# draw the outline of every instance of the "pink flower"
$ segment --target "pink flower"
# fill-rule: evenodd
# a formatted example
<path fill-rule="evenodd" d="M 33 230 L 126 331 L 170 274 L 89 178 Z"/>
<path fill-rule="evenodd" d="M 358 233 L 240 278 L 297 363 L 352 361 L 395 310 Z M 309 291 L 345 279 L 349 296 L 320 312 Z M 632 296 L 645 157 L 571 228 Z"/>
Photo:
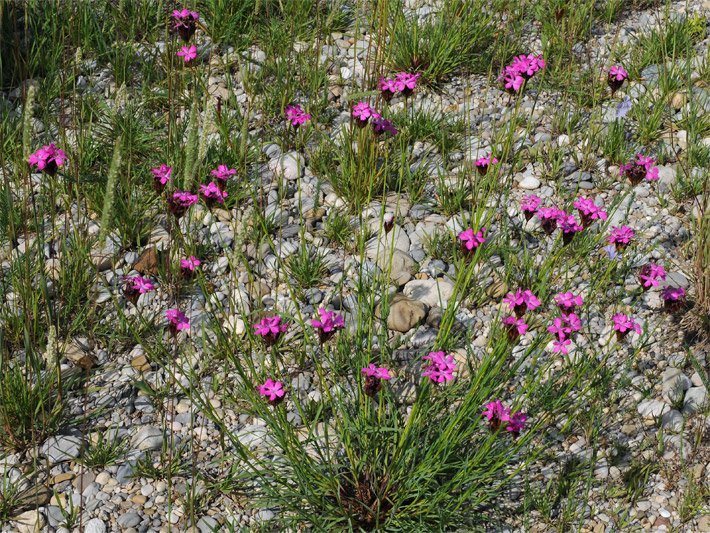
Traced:
<path fill-rule="evenodd" d="M 379 135 L 385 132 L 389 133 L 392 135 L 396 135 L 398 131 L 391 121 L 382 117 L 379 113 L 373 112 L 371 118 L 371 123 L 373 128 L 373 132 L 377 135 Z"/>
<path fill-rule="evenodd" d="M 383 77 L 379 79 L 378 87 L 382 94 L 383 98 L 388 102 L 396 93 L 400 91 L 400 86 L 395 79 L 391 79 Z"/>
<path fill-rule="evenodd" d="M 496 164 L 499 162 L 497 158 L 490 156 L 492 155 L 487 155 L 477 159 L 475 162 L 475 166 L 477 167 L 479 174 L 484 175 L 487 173 L 489 166 Z"/>
<path fill-rule="evenodd" d="M 170 327 L 173 332 L 189 330 L 190 327 L 189 320 L 185 314 L 178 309 L 168 309 L 166 312 L 166 317 L 169 322 Z"/>
<path fill-rule="evenodd" d="M 227 165 L 221 164 L 218 167 L 210 172 L 211 176 L 222 182 L 226 182 L 229 178 L 237 173 L 236 169 L 230 169 Z"/>
<path fill-rule="evenodd" d="M 562 338 L 553 342 L 553 352 L 557 353 L 561 353 L 565 355 L 569 354 L 568 347 L 573 342 L 569 339 Z"/>
<path fill-rule="evenodd" d="M 221 190 L 219 186 L 213 182 L 210 182 L 208 185 L 201 184 L 199 188 L 200 192 L 205 199 L 206 203 L 210 206 L 215 203 L 224 204 L 224 199 L 228 196 L 228 192 Z"/>
<path fill-rule="evenodd" d="M 261 318 L 261 321 L 253 325 L 255 331 L 255 335 L 261 336 L 264 341 L 267 345 L 272 345 L 276 343 L 280 337 L 288 328 L 290 324 L 282 322 L 281 316 L 276 315 L 274 316 Z"/>
<path fill-rule="evenodd" d="M 554 232 L 561 218 L 567 214 L 565 212 L 556 207 L 552 207 L 546 208 L 544 207 L 537 210 L 536 215 L 539 219 L 542 227 L 546 234 L 550 235 Z"/>
<path fill-rule="evenodd" d="M 369 366 L 361 369 L 362 374 L 368 377 L 373 377 L 379 379 L 386 380 L 390 380 L 393 378 L 390 374 L 388 369 L 384 367 L 378 367 L 374 364 L 370 364 Z"/>
<path fill-rule="evenodd" d="M 621 313 L 613 315 L 612 319 L 613 323 L 613 328 L 621 338 L 622 337 L 629 333 L 627 332 L 633 331 L 637 333 L 637 334 L 641 334 L 641 328 L 639 324 L 631 317 Z"/>
<path fill-rule="evenodd" d="M 456 364 L 453 356 L 447 355 L 442 351 L 437 352 L 431 352 L 422 359 L 427 360 L 430 362 L 425 368 L 422 374 L 423 377 L 427 377 L 432 381 L 436 383 L 442 383 L 446 381 L 450 381 L 454 379 L 453 373 L 456 367 Z"/>
<path fill-rule="evenodd" d="M 522 318 L 518 318 L 512 315 L 510 315 L 503 318 L 502 322 L 506 327 L 508 331 L 509 338 L 513 340 L 519 336 L 524 335 L 527 331 L 529 327 L 526 323 Z"/>
<path fill-rule="evenodd" d="M 525 427 L 527 419 L 527 415 L 522 412 L 518 411 L 519 412 L 513 412 L 509 417 L 508 423 L 506 427 L 506 431 L 511 432 L 515 436 L 519 435 Z"/>
<path fill-rule="evenodd" d="M 608 215 L 605 211 L 596 205 L 593 199 L 579 196 L 575 201 L 573 205 L 579 211 L 583 228 L 587 226 L 595 220 L 606 220 Z"/>
<path fill-rule="evenodd" d="M 412 74 L 404 72 L 399 72 L 401 73 L 396 74 L 394 82 L 395 82 L 395 87 L 400 91 L 406 96 L 412 93 L 415 88 L 416 88 L 418 79 L 422 76 L 418 73 Z"/>
<path fill-rule="evenodd" d="M 285 109 L 285 116 L 288 121 L 296 128 L 306 123 L 311 120 L 312 116 L 304 111 L 299 105 L 293 104 L 295 105 L 287 105 Z"/>
<path fill-rule="evenodd" d="M 52 176 L 56 174 L 57 170 L 65 164 L 67 160 L 66 153 L 61 149 L 57 148 L 55 144 L 51 143 L 40 148 L 30 155 L 28 159 L 29 165 Z"/>
<path fill-rule="evenodd" d="M 609 70 L 609 77 L 622 82 L 628 78 L 628 74 L 626 70 L 621 66 L 612 66 Z"/>
<path fill-rule="evenodd" d="M 196 23 L 199 18 L 199 14 L 186 8 L 179 10 L 175 10 L 172 12 L 172 16 L 175 22 L 175 29 L 179 34 L 183 41 L 187 42 L 194 34 L 196 30 Z"/>
<path fill-rule="evenodd" d="M 684 300 L 686 295 L 686 290 L 682 287 L 672 287 L 668 286 L 662 290 L 662 298 L 667 302 L 676 302 Z"/>
<path fill-rule="evenodd" d="M 367 123 L 369 119 L 373 114 L 373 110 L 367 102 L 361 101 L 354 105 L 352 112 L 353 117 L 354 117 L 362 124 Z"/>
<path fill-rule="evenodd" d="M 510 419 L 510 409 L 504 406 L 500 400 L 496 400 L 485 405 L 485 409 L 481 416 L 487 419 L 489 426 L 492 431 L 496 431 L 503 423 L 507 423 Z"/>
<path fill-rule="evenodd" d="M 183 46 L 176 54 L 177 56 L 182 57 L 186 64 L 193 60 L 197 58 L 197 49 L 195 45 Z"/>
<path fill-rule="evenodd" d="M 635 235 L 635 233 L 633 229 L 627 226 L 620 226 L 622 227 L 613 226 L 610 235 L 607 237 L 607 241 L 612 244 L 618 249 L 624 249 L 631 241 Z"/>
<path fill-rule="evenodd" d="M 565 214 L 560 217 L 558 222 L 561 230 L 564 234 L 571 234 L 582 231 L 583 227 L 578 223 L 573 214 Z"/>
<path fill-rule="evenodd" d="M 654 287 L 659 285 L 659 280 L 666 280 L 666 272 L 663 267 L 654 263 L 647 263 L 640 268 L 639 275 L 639 279 L 644 288 Z"/>
<path fill-rule="evenodd" d="M 315 319 L 311 319 L 310 323 L 317 331 L 322 342 L 327 341 L 336 331 L 344 328 L 344 317 L 338 314 L 333 311 L 329 311 L 322 307 L 317 310 L 319 318 Z"/>
<path fill-rule="evenodd" d="M 555 318 L 552 325 L 547 328 L 548 332 L 555 334 L 559 340 L 563 340 L 575 332 L 580 331 L 582 326 L 580 318 L 574 313 L 563 314 L 560 316 Z"/>
<path fill-rule="evenodd" d="M 637 154 L 634 161 L 625 164 L 620 166 L 620 175 L 628 177 L 632 184 L 635 185 L 639 183 L 644 179 L 647 181 L 657 181 L 659 178 L 659 171 L 655 164 L 655 160 L 652 158 L 641 154 Z"/>
<path fill-rule="evenodd" d="M 557 306 L 564 311 L 571 311 L 575 309 L 575 307 L 579 307 L 583 305 L 583 300 L 580 295 L 576 295 L 571 292 L 562 292 L 555 295 L 554 299 Z"/>
<path fill-rule="evenodd" d="M 138 275 L 136 276 L 127 276 L 123 278 L 124 284 L 124 294 L 128 300 L 135 304 L 141 294 L 145 294 L 154 290 L 155 290 L 155 286 L 150 279 Z"/>
<path fill-rule="evenodd" d="M 483 236 L 486 228 L 481 228 L 478 232 L 474 232 L 473 227 L 466 230 L 459 233 L 458 236 L 459 241 L 461 241 L 461 245 L 466 251 L 470 252 L 474 250 L 487 241 Z"/>
<path fill-rule="evenodd" d="M 510 309 L 515 312 L 516 316 L 521 317 L 527 310 L 532 311 L 541 305 L 541 303 L 533 293 L 529 290 L 524 290 L 519 289 L 514 293 L 510 292 L 504 297 L 503 302 L 508 304 Z"/>
<path fill-rule="evenodd" d="M 182 271 L 189 271 L 190 273 L 194 273 L 196 269 L 200 266 L 201 262 L 199 259 L 194 256 L 187 257 L 189 258 L 179 260 Z"/>
<path fill-rule="evenodd" d="M 182 216 L 192 204 L 193 205 L 199 201 L 199 197 L 196 195 L 188 191 L 175 191 L 172 196 L 168 197 L 168 206 L 171 212 L 178 218 Z"/>
<path fill-rule="evenodd" d="M 160 167 L 153 168 L 151 171 L 154 177 L 154 182 L 157 190 L 162 190 L 164 187 L 171 179 L 172 167 L 165 164 L 161 164 Z"/>
<path fill-rule="evenodd" d="M 526 80 L 517 71 L 510 68 L 511 67 L 506 67 L 502 76 L 502 80 L 505 88 L 506 89 L 512 92 L 518 92 L 523 85 Z"/>
<path fill-rule="evenodd" d="M 282 401 L 285 393 L 282 382 L 274 381 L 269 377 L 263 384 L 258 386 L 258 391 L 261 396 L 266 398 L 270 404 L 275 405 Z"/>

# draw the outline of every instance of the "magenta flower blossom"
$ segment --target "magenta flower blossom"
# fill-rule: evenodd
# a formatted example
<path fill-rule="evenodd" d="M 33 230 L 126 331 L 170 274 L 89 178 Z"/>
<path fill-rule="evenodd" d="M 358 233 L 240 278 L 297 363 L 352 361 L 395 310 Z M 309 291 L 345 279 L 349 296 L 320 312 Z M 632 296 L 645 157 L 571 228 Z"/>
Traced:
<path fill-rule="evenodd" d="M 399 84 L 393 79 L 381 77 L 378 83 L 378 88 L 380 91 L 384 100 L 389 101 L 399 90 Z"/>
<path fill-rule="evenodd" d="M 609 70 L 607 78 L 607 82 L 612 91 L 612 95 L 614 93 L 623 85 L 624 81 L 628 79 L 628 74 L 626 70 L 621 66 L 612 66 Z"/>
<path fill-rule="evenodd" d="M 187 257 L 189 258 L 179 260 L 182 273 L 185 277 L 190 278 L 193 276 L 197 269 L 201 264 L 200 260 L 194 256 Z"/>
<path fill-rule="evenodd" d="M 613 315 L 612 319 L 613 323 L 613 328 L 616 332 L 618 341 L 622 339 L 631 331 L 641 334 L 642 331 L 640 325 L 631 317 L 621 313 Z"/>
<path fill-rule="evenodd" d="M 509 308 L 514 312 L 516 316 L 520 318 L 527 310 L 532 311 L 542 304 L 539 300 L 529 289 L 525 290 L 518 289 L 515 293 L 510 292 L 504 297 L 503 302 L 508 304 Z"/>
<path fill-rule="evenodd" d="M 478 232 L 474 232 L 473 228 L 468 228 L 458 234 L 458 239 L 464 252 L 471 253 L 486 241 L 484 234 L 487 228 L 481 228 Z"/>
<path fill-rule="evenodd" d="M 517 93 L 521 88 L 525 82 L 525 78 L 515 69 L 511 68 L 511 66 L 507 66 L 504 70 L 502 76 L 502 81 L 505 89 L 513 93 Z"/>
<path fill-rule="evenodd" d="M 610 244 L 614 245 L 616 249 L 620 251 L 625 249 L 631 241 L 635 235 L 635 233 L 633 229 L 627 226 L 620 226 L 622 227 L 613 226 L 610 234 L 607 238 L 607 240 Z"/>
<path fill-rule="evenodd" d="M 196 30 L 196 23 L 199 19 L 199 14 L 186 8 L 179 10 L 175 10 L 172 12 L 172 16 L 175 22 L 175 31 L 177 31 L 183 41 L 187 42 L 194 34 Z"/>
<path fill-rule="evenodd" d="M 285 393 L 282 382 L 276 381 L 269 378 L 263 384 L 258 386 L 258 391 L 261 396 L 266 398 L 271 405 L 277 405 L 283 400 Z"/>
<path fill-rule="evenodd" d="M 564 313 L 560 316 L 555 318 L 552 325 L 547 327 L 547 331 L 557 336 L 559 340 L 563 340 L 568 337 L 573 333 L 580 331 L 582 327 L 581 319 L 574 313 Z"/>
<path fill-rule="evenodd" d="M 552 347 L 553 352 L 562 354 L 567 355 L 569 354 L 568 346 L 570 346 L 572 342 L 570 339 L 560 339 L 553 341 L 553 349 Z"/>
<path fill-rule="evenodd" d="M 456 364 L 453 356 L 447 355 L 442 351 L 437 352 L 431 352 L 422 359 L 427 360 L 430 362 L 424 369 L 421 376 L 428 377 L 432 382 L 439 383 L 454 380 L 454 375 L 453 374 L 456 367 Z"/>
<path fill-rule="evenodd" d="M 127 276 L 123 278 L 124 284 L 124 294 L 128 300 L 135 304 L 141 294 L 145 294 L 154 290 L 155 290 L 155 286 L 151 280 L 141 276 L 138 275 L 134 276 Z"/>
<path fill-rule="evenodd" d="M 520 336 L 524 335 L 527 331 L 529 327 L 526 323 L 522 318 L 518 318 L 512 315 L 510 315 L 503 318 L 502 322 L 507 330 L 509 340 L 514 341 Z"/>
<path fill-rule="evenodd" d="M 199 201 L 199 197 L 196 195 L 188 191 L 175 191 L 172 196 L 168 197 L 168 209 L 178 218 L 185 214 L 188 208 Z"/>
<path fill-rule="evenodd" d="M 190 329 L 189 319 L 183 312 L 178 309 L 168 309 L 165 314 L 168 321 L 170 330 L 174 333 L 176 333 L 179 331 L 186 331 Z"/>
<path fill-rule="evenodd" d="M 417 85 L 418 80 L 421 76 L 421 73 L 414 73 L 414 74 L 403 72 L 399 72 L 401 73 L 396 74 L 394 82 L 397 90 L 401 92 L 405 96 L 409 96 L 413 92 Z"/>
<path fill-rule="evenodd" d="M 606 220 L 608 216 L 606 211 L 596 205 L 593 199 L 580 196 L 575 201 L 573 205 L 579 211 L 582 225 L 583 227 L 587 227 L 595 220 Z"/>
<path fill-rule="evenodd" d="M 668 286 L 663 289 L 661 294 L 664 301 L 665 309 L 669 312 L 674 313 L 682 310 L 684 306 L 686 297 L 686 290 L 682 287 L 674 287 Z"/>
<path fill-rule="evenodd" d="M 282 334 L 288 329 L 289 325 L 288 323 L 282 322 L 282 318 L 277 315 L 274 316 L 261 318 L 261 321 L 253 325 L 256 335 L 261 337 L 267 346 L 271 346 L 277 342 Z"/>
<path fill-rule="evenodd" d="M 627 176 L 633 185 L 636 185 L 644 179 L 647 181 L 657 181 L 659 178 L 659 171 L 655 164 L 655 160 L 652 158 L 641 154 L 637 154 L 634 160 L 626 164 L 620 166 L 620 176 Z"/>
<path fill-rule="evenodd" d="M 487 173 L 490 166 L 499 163 L 498 159 L 490 155 L 486 155 L 477 159 L 475 162 L 475 165 L 480 175 L 484 175 Z"/>
<path fill-rule="evenodd" d="M 517 436 L 524 430 L 527 419 L 527 415 L 522 412 L 518 411 L 510 414 L 506 430 L 511 433 L 515 436 Z"/>
<path fill-rule="evenodd" d="M 520 206 L 526 220 L 530 220 L 534 215 L 536 213 L 541 202 L 541 200 L 538 196 L 534 194 L 530 194 L 525 196 L 522 200 Z"/>
<path fill-rule="evenodd" d="M 223 204 L 225 199 L 228 195 L 228 192 L 220 189 L 220 187 L 215 182 L 210 182 L 208 185 L 201 184 L 199 188 L 200 192 L 204 198 L 206 203 L 208 207 L 212 207 L 216 203 Z"/>
<path fill-rule="evenodd" d="M 583 226 L 578 223 L 573 214 L 565 214 L 560 216 L 558 223 L 563 234 L 563 243 L 567 244 L 571 241 L 574 236 L 574 234 L 583 230 Z"/>
<path fill-rule="evenodd" d="M 236 169 L 230 169 L 227 165 L 221 164 L 216 168 L 210 172 L 211 177 L 212 176 L 221 182 L 226 182 L 231 176 L 236 175 L 237 171 Z"/>
<path fill-rule="evenodd" d="M 568 312 L 573 311 L 577 307 L 581 307 L 583 304 L 583 300 L 580 295 L 576 295 L 571 292 L 561 292 L 554 296 L 556 305 L 563 311 Z"/>
<path fill-rule="evenodd" d="M 394 136 L 398 133 L 398 131 L 391 121 L 382 117 L 379 113 L 373 112 L 371 116 L 371 122 L 375 135 L 379 135 L 386 132 Z"/>
<path fill-rule="evenodd" d="M 373 115 L 374 111 L 368 103 L 363 101 L 361 101 L 353 106 L 352 114 L 354 118 L 356 118 L 359 125 L 364 126 L 369 120 Z"/>
<path fill-rule="evenodd" d="M 285 116 L 288 122 L 296 129 L 311 120 L 312 116 L 304 111 L 300 105 L 295 104 L 291 105 L 287 105 L 285 109 Z"/>
<path fill-rule="evenodd" d="M 317 330 L 321 342 L 325 342 L 333 336 L 336 331 L 344 328 L 345 324 L 343 316 L 338 314 L 333 311 L 329 311 L 322 307 L 317 310 L 319 317 L 310 321 L 311 325 Z"/>
<path fill-rule="evenodd" d="M 184 46 L 175 54 L 178 56 L 183 58 L 185 64 L 186 64 L 197 58 L 197 49 L 195 45 L 188 46 Z"/>
<path fill-rule="evenodd" d="M 640 268 L 639 275 L 639 280 L 645 290 L 651 287 L 655 287 L 659 285 L 659 280 L 666 280 L 666 270 L 661 266 L 654 263 L 647 263 Z"/>
<path fill-rule="evenodd" d="M 57 148 L 55 144 L 51 142 L 51 144 L 43 146 L 30 155 L 28 159 L 29 165 L 51 176 L 55 175 L 58 169 L 66 164 L 67 158 L 66 153 L 61 149 Z"/>
<path fill-rule="evenodd" d="M 500 400 L 496 400 L 485 405 L 485 409 L 482 415 L 488 421 L 489 429 L 495 433 L 504 423 L 506 431 L 511 433 L 516 437 L 524 428 L 528 417 L 522 412 L 511 412 L 511 409 L 503 405 Z"/>
<path fill-rule="evenodd" d="M 505 67 L 499 80 L 503 82 L 505 89 L 515 93 L 519 91 L 524 84 L 526 80 L 532 77 L 546 66 L 544 59 L 540 56 L 530 55 L 521 55 L 514 58 L 510 65 Z"/>
<path fill-rule="evenodd" d="M 378 367 L 371 363 L 369 366 L 361 369 L 362 374 L 365 376 L 364 389 L 365 394 L 370 397 L 374 397 L 382 388 L 382 381 L 387 381 L 392 379 L 388 369 L 384 367 Z"/>
<path fill-rule="evenodd" d="M 547 235 L 551 235 L 555 230 L 561 218 L 567 214 L 565 212 L 556 207 L 544 207 L 537 210 L 536 215 L 540 219 L 541 226 Z"/>
<path fill-rule="evenodd" d="M 165 164 L 161 164 L 160 166 L 155 168 L 151 169 L 151 171 L 154 177 L 154 187 L 158 192 L 162 192 L 162 191 L 166 185 L 171 179 L 172 167 Z"/>

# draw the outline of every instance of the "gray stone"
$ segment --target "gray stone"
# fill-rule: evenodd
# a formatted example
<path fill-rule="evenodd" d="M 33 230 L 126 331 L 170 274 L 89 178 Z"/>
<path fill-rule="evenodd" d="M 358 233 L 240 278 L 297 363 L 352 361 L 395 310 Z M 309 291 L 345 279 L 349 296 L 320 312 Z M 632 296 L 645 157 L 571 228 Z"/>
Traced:
<path fill-rule="evenodd" d="M 132 446 L 141 451 L 148 451 L 157 450 L 162 447 L 164 436 L 163 431 L 159 428 L 151 426 L 145 426 L 140 429 L 132 439 Z"/>
<path fill-rule="evenodd" d="M 376 263 L 385 273 L 389 271 L 391 280 L 399 286 L 406 284 L 411 279 L 416 268 L 416 264 L 413 258 L 405 252 L 395 249 L 392 253 L 391 257 L 387 254 L 382 253 L 377 256 Z"/>
<path fill-rule="evenodd" d="M 518 184 L 519 188 L 526 190 L 534 190 L 540 187 L 541 183 L 539 179 L 538 179 L 533 176 L 527 176 L 521 180 Z"/>
<path fill-rule="evenodd" d="M 268 167 L 271 171 L 287 180 L 296 180 L 301 175 L 304 164 L 303 156 L 295 152 L 289 152 L 269 161 Z"/>
<path fill-rule="evenodd" d="M 700 412 L 707 402 L 707 390 L 703 387 L 692 387 L 687 390 L 684 401 L 684 411 L 690 413 L 695 413 Z"/>
<path fill-rule="evenodd" d="M 398 294 L 394 298 L 390 305 L 389 312 L 387 319 L 387 327 L 391 330 L 406 333 L 422 321 L 426 314 L 426 309 L 423 303 Z M 379 315 L 379 306 L 377 310 Z"/>
<path fill-rule="evenodd" d="M 106 526 L 103 521 L 98 518 L 94 518 L 87 521 L 84 526 L 84 533 L 106 533 Z"/>
<path fill-rule="evenodd" d="M 449 299 L 453 296 L 454 284 L 446 278 L 414 280 L 409 282 L 404 286 L 403 293 L 412 299 L 421 301 L 430 307 L 437 307 L 435 306 L 447 307 Z"/>
<path fill-rule="evenodd" d="M 638 412 L 645 418 L 657 418 L 661 416 L 665 413 L 670 410 L 669 405 L 664 402 L 657 400 L 646 400 L 639 403 L 638 408 Z"/>
<path fill-rule="evenodd" d="M 51 463 L 58 463 L 71 460 L 79 456 L 82 443 L 81 433 L 77 431 L 71 431 L 66 434 L 62 434 L 51 437 L 44 442 L 40 448 L 40 453 L 49 459 Z"/>
<path fill-rule="evenodd" d="M 684 419 L 682 414 L 678 411 L 674 409 L 667 412 L 662 416 L 662 424 L 663 428 L 668 430 L 677 432 L 682 429 Z"/>
<path fill-rule="evenodd" d="M 135 512 L 129 512 L 120 516 L 117 521 L 118 525 L 123 528 L 129 528 L 137 526 L 142 522 L 140 515 Z"/>
<path fill-rule="evenodd" d="M 204 516 L 199 519 L 196 525 L 200 532 L 201 533 L 214 533 L 219 530 L 219 522 L 213 518 L 209 516 Z"/>

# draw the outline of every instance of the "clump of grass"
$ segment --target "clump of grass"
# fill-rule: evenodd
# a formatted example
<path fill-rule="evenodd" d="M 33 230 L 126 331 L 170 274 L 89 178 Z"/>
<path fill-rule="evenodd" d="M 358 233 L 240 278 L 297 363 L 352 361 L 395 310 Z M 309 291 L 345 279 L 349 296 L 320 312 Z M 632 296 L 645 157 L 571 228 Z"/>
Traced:
<path fill-rule="evenodd" d="M 118 435 L 118 429 L 112 431 L 98 431 L 95 438 L 90 440 L 81 457 L 81 462 L 85 465 L 91 468 L 100 468 L 112 465 L 119 461 L 129 450 L 129 441 L 124 437 Z"/>
<path fill-rule="evenodd" d="M 310 250 L 308 246 L 302 245 L 297 252 L 288 257 L 285 262 L 285 267 L 287 272 L 297 286 L 302 290 L 310 288 L 318 284 L 328 272 L 328 264 L 326 252 Z"/>
<path fill-rule="evenodd" d="M 354 232 L 350 217 L 346 214 L 334 209 L 332 209 L 323 224 L 323 230 L 326 237 L 332 242 L 340 246 L 351 249 L 354 237 Z"/>

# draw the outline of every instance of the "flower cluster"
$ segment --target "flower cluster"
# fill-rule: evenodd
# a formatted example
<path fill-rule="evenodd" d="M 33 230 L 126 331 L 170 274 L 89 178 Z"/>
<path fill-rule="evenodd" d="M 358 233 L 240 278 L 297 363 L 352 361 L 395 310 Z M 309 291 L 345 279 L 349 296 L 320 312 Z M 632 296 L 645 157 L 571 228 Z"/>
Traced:
<path fill-rule="evenodd" d="M 199 14 L 184 7 L 182 10 L 174 10 L 172 13 L 172 17 L 175 23 L 174 28 L 184 42 L 188 42 L 194 34 L 196 30 L 196 24 L 199 19 Z"/>
<path fill-rule="evenodd" d="M 157 192 L 162 192 L 169 181 L 170 181 L 172 172 L 172 167 L 165 164 L 161 164 L 160 166 L 155 168 L 151 169 L 154 179 L 154 187 Z"/>
<path fill-rule="evenodd" d="M 361 372 L 365 377 L 363 388 L 365 394 L 370 397 L 374 397 L 382 388 L 382 381 L 387 381 L 392 379 L 388 369 L 384 367 L 378 367 L 374 364 L 371 364 L 366 367 L 362 368 Z"/>
<path fill-rule="evenodd" d="M 528 221 L 536 214 L 540 204 L 541 200 L 536 194 L 525 195 L 520 204 L 521 210 Z"/>
<path fill-rule="evenodd" d="M 188 317 L 181 310 L 177 309 L 168 309 L 165 314 L 166 317 L 169 323 L 169 328 L 172 333 L 175 334 L 180 331 L 186 331 L 190 329 L 190 325 Z"/>
<path fill-rule="evenodd" d="M 622 313 L 616 313 L 612 318 L 614 331 L 616 331 L 617 338 L 620 342 L 631 330 L 640 335 L 642 331 L 640 325 L 631 317 Z"/>
<path fill-rule="evenodd" d="M 576 233 L 582 231 L 583 227 L 576 219 L 573 214 L 568 214 L 563 212 L 560 216 L 559 221 L 559 226 L 562 232 L 564 244 L 569 244 Z"/>
<path fill-rule="evenodd" d="M 518 289 L 515 293 L 510 292 L 504 297 L 503 302 L 507 304 L 512 312 L 513 311 L 518 318 L 522 317 L 526 311 L 533 311 L 541 305 L 540 300 L 529 289 L 525 290 Z"/>
<path fill-rule="evenodd" d="M 226 183 L 229 178 L 237 173 L 236 169 L 229 168 L 227 165 L 221 164 L 216 168 L 209 173 L 213 178 L 217 180 L 217 183 L 220 187 L 220 189 L 224 189 Z"/>
<path fill-rule="evenodd" d="M 277 316 L 264 317 L 257 323 L 253 325 L 255 335 L 262 337 L 263 340 L 267 346 L 271 346 L 277 343 L 283 332 L 287 331 L 289 324 L 281 321 L 283 320 L 280 316 L 276 315 Z"/>
<path fill-rule="evenodd" d="M 541 226 L 543 230 L 547 235 L 551 235 L 556 229 L 561 218 L 567 214 L 564 211 L 556 207 L 543 207 L 537 209 L 536 213 L 537 217 L 540 221 Z"/>
<path fill-rule="evenodd" d="M 582 296 L 573 294 L 572 292 L 562 292 L 555 295 L 554 299 L 556 304 L 562 311 L 567 313 L 573 311 L 576 307 L 580 307 L 584 304 Z"/>
<path fill-rule="evenodd" d="M 631 241 L 635 235 L 635 233 L 633 229 L 627 226 L 613 226 L 610 234 L 607 238 L 607 241 L 614 246 L 617 251 L 623 251 Z"/>
<path fill-rule="evenodd" d="M 222 190 L 215 182 L 211 182 L 206 185 L 202 184 L 199 186 L 199 190 L 205 200 L 208 207 L 213 207 L 216 203 L 223 204 L 225 199 L 228 195 L 228 191 Z"/>
<path fill-rule="evenodd" d="M 527 331 L 529 327 L 527 323 L 521 318 L 511 315 L 507 315 L 509 316 L 504 317 L 502 321 L 503 324 L 506 328 L 509 341 L 514 341 L 518 339 L 518 337 L 524 335 Z"/>
<path fill-rule="evenodd" d="M 607 212 L 599 206 L 596 205 L 593 199 L 580 196 L 575 201 L 573 205 L 579 212 L 582 226 L 586 228 L 596 220 L 606 220 L 608 216 Z"/>
<path fill-rule="evenodd" d="M 520 411 L 514 412 L 503 404 L 500 400 L 496 400 L 485 405 L 485 409 L 482 415 L 488 422 L 489 427 L 491 431 L 498 431 L 503 425 L 506 431 L 511 433 L 515 436 L 518 436 L 525 426 L 527 419 L 527 415 Z"/>
<path fill-rule="evenodd" d="M 266 398 L 271 405 L 276 405 L 283 401 L 285 393 L 282 382 L 272 380 L 270 377 L 263 384 L 258 386 L 258 391 L 261 396 Z"/>
<path fill-rule="evenodd" d="M 135 305 L 140 295 L 145 294 L 154 290 L 155 290 L 155 286 L 152 281 L 148 278 L 137 275 L 135 276 L 125 276 L 123 279 L 124 284 L 123 289 L 124 296 Z"/>
<path fill-rule="evenodd" d="M 300 105 L 294 104 L 292 105 L 287 105 L 285 109 L 285 116 L 288 122 L 296 129 L 311 120 L 312 117 L 311 114 L 306 113 Z"/>
<path fill-rule="evenodd" d="M 61 149 L 57 148 L 55 144 L 51 142 L 51 144 L 43 146 L 30 155 L 28 159 L 29 165 L 51 176 L 55 175 L 58 169 L 66 164 L 67 158 L 66 153 Z"/>
<path fill-rule="evenodd" d="M 197 49 L 195 45 L 188 46 L 182 46 L 175 55 L 182 57 L 185 64 L 189 63 L 197 57 Z"/>
<path fill-rule="evenodd" d="M 199 200 L 198 196 L 188 191 L 175 191 L 172 195 L 168 197 L 168 207 L 172 214 L 177 218 L 179 218 L 184 215 L 189 207 L 197 203 Z"/>
<path fill-rule="evenodd" d="M 571 344 L 571 335 L 581 330 L 582 326 L 581 320 L 579 316 L 573 312 L 563 312 L 555 318 L 552 325 L 548 326 L 547 330 L 558 338 L 553 343 L 553 352 L 565 354 L 570 353 L 568 348 Z"/>
<path fill-rule="evenodd" d="M 416 73 L 412 74 L 404 72 L 400 72 L 393 78 L 380 77 L 378 86 L 384 100 L 388 101 L 399 92 L 404 96 L 410 96 L 415 89 L 418 81 L 421 76 L 421 73 Z"/>
<path fill-rule="evenodd" d="M 665 269 L 660 265 L 653 263 L 647 263 L 640 268 L 638 276 L 644 290 L 651 287 L 655 287 L 659 285 L 659 280 L 665 280 L 667 275 Z"/>
<path fill-rule="evenodd" d="M 390 121 L 382 117 L 382 115 L 376 111 L 366 102 L 361 101 L 353 106 L 352 115 L 356 120 L 356 123 L 361 127 L 365 127 L 369 122 L 372 126 L 373 132 L 377 135 L 387 132 L 394 136 L 399 132 Z"/>
<path fill-rule="evenodd" d="M 190 256 L 190 257 L 180 260 L 180 265 L 181 271 L 184 277 L 189 279 L 193 277 L 197 269 L 201 264 L 200 260 L 194 256 Z"/>
<path fill-rule="evenodd" d="M 655 166 L 655 160 L 652 158 L 641 154 L 637 154 L 634 160 L 620 166 L 620 176 L 627 176 L 632 185 L 636 185 L 645 179 L 647 181 L 657 181 L 659 178 L 659 172 L 658 167 Z"/>
<path fill-rule="evenodd" d="M 476 233 L 473 228 L 468 228 L 458 234 L 458 239 L 464 252 L 467 253 L 472 253 L 481 245 L 486 241 L 484 234 L 487 228 L 482 228 Z"/>
<path fill-rule="evenodd" d="M 612 66 L 609 70 L 607 78 L 607 82 L 612 91 L 612 94 L 618 90 L 629 77 L 627 71 L 621 66 Z"/>
<path fill-rule="evenodd" d="M 456 364 L 453 356 L 449 355 L 442 351 L 432 352 L 422 358 L 430 363 L 423 369 L 422 376 L 427 377 L 433 382 L 438 383 L 442 383 L 447 381 L 451 381 L 455 378 L 453 374 L 456 368 Z"/>
<path fill-rule="evenodd" d="M 513 93 L 518 93 L 527 80 L 531 78 L 538 72 L 545 68 L 545 62 L 541 55 L 536 56 L 532 54 L 526 55 L 515 56 L 511 63 L 505 67 L 499 79 L 503 84 L 506 90 Z"/>
<path fill-rule="evenodd" d="M 490 155 L 486 155 L 477 159 L 475 162 L 475 165 L 480 175 L 486 175 L 490 166 L 499 163 L 498 159 Z"/>
<path fill-rule="evenodd" d="M 674 287 L 668 286 L 663 289 L 661 295 L 664 301 L 664 305 L 667 311 L 672 312 L 676 312 L 682 309 L 685 302 L 686 292 L 683 287 Z"/>
<path fill-rule="evenodd" d="M 550 235 L 559 227 L 562 233 L 564 244 L 569 244 L 572 240 L 575 234 L 582 231 L 585 226 L 583 222 L 581 225 L 574 215 L 556 207 L 539 207 L 540 200 L 537 196 L 531 195 L 521 204 L 521 208 L 525 216 L 528 220 L 535 214 L 540 221 L 540 224 L 545 234 Z M 597 211 L 597 216 L 602 216 Z"/>
<path fill-rule="evenodd" d="M 320 342 L 325 342 L 331 338 L 337 331 L 344 328 L 344 317 L 338 314 L 333 311 L 329 311 L 322 307 L 317 310 L 318 318 L 311 319 L 310 323 L 316 330 L 319 336 Z"/>

